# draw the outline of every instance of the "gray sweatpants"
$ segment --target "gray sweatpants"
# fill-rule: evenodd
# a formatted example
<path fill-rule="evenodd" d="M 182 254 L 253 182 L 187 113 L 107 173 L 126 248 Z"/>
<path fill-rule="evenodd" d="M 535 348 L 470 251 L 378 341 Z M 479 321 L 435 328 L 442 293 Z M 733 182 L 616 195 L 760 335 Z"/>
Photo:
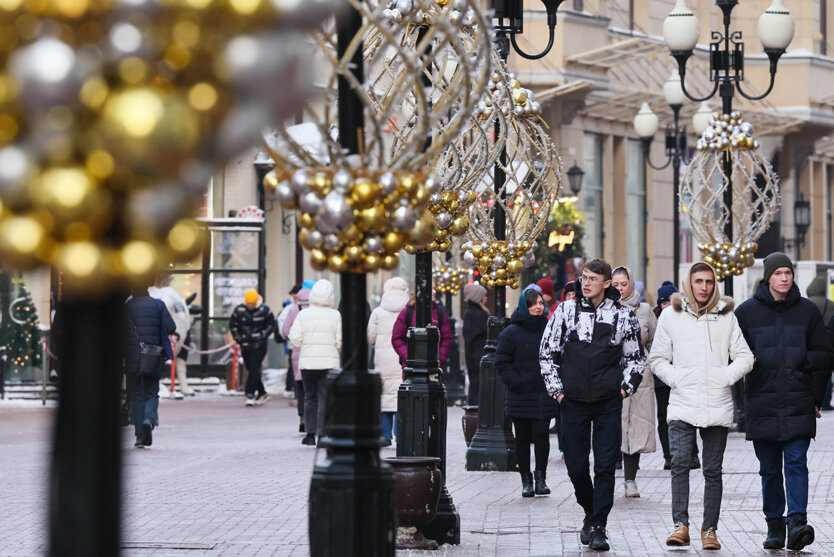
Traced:
<path fill-rule="evenodd" d="M 696 430 L 700 429 L 700 433 L 703 445 L 702 456 L 702 470 L 705 482 L 704 495 L 704 512 L 702 530 L 717 529 L 720 512 L 723 489 L 722 474 L 723 458 L 727 440 L 728 428 L 719 426 L 704 428 L 697 428 L 683 421 L 673 420 L 669 422 L 669 438 L 671 457 L 671 473 L 673 522 L 689 526 L 689 466 L 692 456 L 692 447 L 696 440 Z"/>

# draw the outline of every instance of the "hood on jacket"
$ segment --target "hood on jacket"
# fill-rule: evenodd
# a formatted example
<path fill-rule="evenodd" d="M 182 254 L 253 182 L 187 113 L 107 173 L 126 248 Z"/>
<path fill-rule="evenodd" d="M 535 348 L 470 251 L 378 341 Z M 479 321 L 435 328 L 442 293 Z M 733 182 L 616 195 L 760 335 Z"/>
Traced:
<path fill-rule="evenodd" d="M 410 298 L 406 281 L 400 277 L 394 277 L 384 283 L 380 306 L 387 311 L 398 314 L 406 305 Z"/>
<path fill-rule="evenodd" d="M 334 305 L 334 289 L 332 283 L 325 279 L 319 279 L 313 286 L 310 291 L 309 300 L 311 305 L 323 307 L 328 307 L 332 308 Z"/>
<path fill-rule="evenodd" d="M 613 269 L 612 276 L 619 273 L 625 273 L 629 283 L 629 294 L 624 299 L 621 296 L 620 303 L 636 311 L 636 310 L 640 303 L 640 294 L 637 288 L 637 285 L 632 272 L 628 267 L 622 266 Z"/>
<path fill-rule="evenodd" d="M 727 297 L 722 298 L 719 292 L 717 274 L 712 266 L 707 263 L 701 262 L 694 262 L 690 267 L 681 285 L 681 292 L 672 296 L 670 300 L 677 311 L 681 311 L 685 309 L 691 313 L 697 316 L 716 311 L 723 314 L 728 299 L 732 304 L 732 298 Z M 697 307 L 691 286 L 692 269 L 696 265 L 702 263 L 708 266 L 716 278 L 715 285 L 712 295 L 705 305 L 700 308 Z M 719 303 L 724 299 L 724 305 L 719 309 Z"/>
<path fill-rule="evenodd" d="M 754 297 L 766 305 L 773 308 L 782 307 L 790 307 L 801 299 L 801 293 L 796 283 L 793 284 L 786 297 L 785 300 L 775 300 L 770 290 L 768 285 L 764 280 L 760 280 L 757 284 L 754 293 Z"/>
<path fill-rule="evenodd" d="M 826 297 L 826 281 L 822 277 L 816 276 L 811 282 L 808 286 L 806 292 L 808 298 L 811 298 L 815 296 L 821 296 Z"/>
<path fill-rule="evenodd" d="M 568 281 L 564 286 L 562 290 L 560 298 L 560 302 L 566 301 L 566 297 L 568 293 L 572 292 L 575 294 L 575 281 Z"/>
<path fill-rule="evenodd" d="M 538 316 L 534 316 L 529 313 L 529 311 L 524 311 L 519 307 L 514 310 L 510 320 L 511 324 L 516 324 L 528 330 L 537 331 L 543 331 L 547 324 L 547 317 L 545 313 Z"/>

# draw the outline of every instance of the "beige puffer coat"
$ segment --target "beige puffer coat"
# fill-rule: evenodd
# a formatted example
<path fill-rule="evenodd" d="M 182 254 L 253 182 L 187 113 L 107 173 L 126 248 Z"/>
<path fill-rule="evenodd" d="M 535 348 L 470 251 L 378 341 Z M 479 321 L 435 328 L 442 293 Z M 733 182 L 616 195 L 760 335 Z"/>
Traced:
<path fill-rule="evenodd" d="M 718 298 L 717 289 L 712 299 L 700 310 L 691 302 L 690 271 L 683 283 L 683 294 L 673 294 L 670 305 L 661 313 L 649 361 L 652 372 L 671 388 L 667 417 L 668 421 L 679 420 L 700 428 L 715 426 L 731 427 L 733 423 L 733 406 L 731 386 L 748 373 L 753 368 L 754 358 L 745 340 L 733 310 L 733 299 L 728 297 Z"/>
<path fill-rule="evenodd" d="M 399 314 L 409 301 L 410 297 L 406 281 L 399 277 L 395 277 L 385 282 L 380 305 L 371 314 L 368 325 L 367 334 L 368 344 L 374 346 L 374 369 L 380 374 L 383 384 L 382 388 L 381 407 L 381 412 L 397 412 L 397 405 L 398 389 L 402 381 L 402 368 L 398 356 L 391 343 L 391 338 L 394 324 Z"/>
<path fill-rule="evenodd" d="M 642 380 L 635 394 L 623 400 L 622 419 L 622 436 L 621 451 L 626 454 L 650 453 L 656 451 L 656 435 L 655 431 L 656 417 L 656 403 L 654 393 L 654 381 L 650 370 L 647 365 Z M 630 293 L 626 298 L 620 300 L 621 304 L 632 309 L 636 314 L 640 327 L 641 339 L 646 355 L 650 352 L 655 333 L 657 320 L 649 304 L 639 302 L 639 295 L 633 275 L 627 267 L 621 267 L 614 271 L 624 268 L 629 277 Z"/>
<path fill-rule="evenodd" d="M 342 337 L 342 324 L 340 312 L 333 308 L 334 302 L 333 285 L 328 281 L 323 279 L 316 282 L 311 290 L 309 300 L 310 304 L 308 308 L 298 313 L 289 332 L 289 339 L 294 349 L 300 350 L 298 364 L 299 370 L 322 370 L 341 369 L 340 352 Z"/>

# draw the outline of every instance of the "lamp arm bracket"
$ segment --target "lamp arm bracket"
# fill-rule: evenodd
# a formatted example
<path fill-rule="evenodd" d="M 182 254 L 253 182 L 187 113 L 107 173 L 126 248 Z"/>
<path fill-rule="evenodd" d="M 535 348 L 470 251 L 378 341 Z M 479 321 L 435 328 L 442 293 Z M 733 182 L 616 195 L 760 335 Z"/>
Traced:
<path fill-rule="evenodd" d="M 555 38 L 555 22 L 554 25 L 549 25 L 549 38 L 547 46 L 540 52 L 536 54 L 529 54 L 523 51 L 517 42 L 515 33 L 511 33 L 511 41 L 514 51 L 523 58 L 531 60 L 537 60 L 542 58 L 550 52 L 553 46 Z"/>
<path fill-rule="evenodd" d="M 658 171 L 666 169 L 672 163 L 673 157 L 667 155 L 667 160 L 665 164 L 659 166 L 652 163 L 650 155 L 647 152 L 645 159 L 647 164 L 653 169 Z"/>
<path fill-rule="evenodd" d="M 755 96 L 747 94 L 742 90 L 740 81 L 736 81 L 736 90 L 746 99 L 755 101 L 760 100 L 764 98 L 770 94 L 774 87 L 775 81 L 775 68 L 772 68 L 770 75 L 770 81 L 769 85 L 767 89 L 763 94 Z"/>
<path fill-rule="evenodd" d="M 686 76 L 683 72 L 679 72 L 681 77 L 681 88 L 683 92 L 687 98 L 694 102 L 703 102 L 708 100 L 714 97 L 718 91 L 720 82 L 716 81 L 713 89 L 710 93 L 703 97 L 697 97 L 693 95 L 687 90 L 684 77 Z"/>

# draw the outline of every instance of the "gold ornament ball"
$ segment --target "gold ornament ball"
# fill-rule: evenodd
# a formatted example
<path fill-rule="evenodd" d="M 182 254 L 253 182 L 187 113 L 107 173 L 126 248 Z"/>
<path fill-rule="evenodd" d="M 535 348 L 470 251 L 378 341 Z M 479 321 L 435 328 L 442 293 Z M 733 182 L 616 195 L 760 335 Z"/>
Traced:
<path fill-rule="evenodd" d="M 483 254 L 483 250 L 481 246 L 473 246 L 470 251 L 475 258 L 481 258 Z"/>
<path fill-rule="evenodd" d="M 466 233 L 470 225 L 470 222 L 467 216 L 461 215 L 455 218 L 454 218 L 448 230 L 449 233 L 454 236 L 460 236 Z"/>
<path fill-rule="evenodd" d="M 297 217 L 297 221 L 300 227 L 308 229 L 313 230 L 315 226 L 315 219 L 313 215 L 306 213 L 300 212 L 302 213 L 296 213 Z"/>
<path fill-rule="evenodd" d="M 382 237 L 382 241 L 385 251 L 391 254 L 398 252 L 406 243 L 408 239 L 405 234 L 393 230 L 388 232 Z"/>
<path fill-rule="evenodd" d="M 343 251 L 349 263 L 354 263 L 354 264 L 361 261 L 364 253 L 364 249 L 360 246 L 353 245 L 348 247 Z"/>
<path fill-rule="evenodd" d="M 365 256 L 364 261 L 364 268 L 366 272 L 372 272 L 376 271 L 381 267 L 383 258 L 377 254 L 373 253 L 370 253 Z"/>
<path fill-rule="evenodd" d="M 197 256 L 202 250 L 206 234 L 193 219 L 182 219 L 174 225 L 167 235 L 168 245 L 175 255 L 182 259 L 186 260 Z"/>
<path fill-rule="evenodd" d="M 419 183 L 413 174 L 405 174 L 399 177 L 398 182 L 399 189 L 404 193 L 406 197 L 411 197 L 415 191 L 419 187 Z"/>
<path fill-rule="evenodd" d="M 264 187 L 268 193 L 274 193 L 278 186 L 282 181 L 279 176 L 277 169 L 273 169 L 267 173 L 264 177 L 263 182 Z"/>
<path fill-rule="evenodd" d="M 342 242 L 352 245 L 357 245 L 363 241 L 364 237 L 360 229 L 354 224 L 343 230 L 338 232 L 338 236 Z"/>
<path fill-rule="evenodd" d="M 351 199 L 354 207 L 364 209 L 370 208 L 380 201 L 380 189 L 378 184 L 367 178 L 361 178 L 356 180 L 350 194 Z"/>
<path fill-rule="evenodd" d="M 324 251 L 320 249 L 316 248 L 311 250 L 310 251 L 310 261 L 311 265 L 314 269 L 319 271 L 327 269 L 328 258 Z"/>
<path fill-rule="evenodd" d="M 332 182 L 329 175 L 324 172 L 317 172 L 308 182 L 310 189 L 320 197 L 322 198 L 332 191 Z"/>
<path fill-rule="evenodd" d="M 512 259 L 506 264 L 507 269 L 511 274 L 516 275 L 522 272 L 524 267 L 522 262 L 518 259 Z"/>
<path fill-rule="evenodd" d="M 327 264 L 329 269 L 335 272 L 344 272 L 348 270 L 348 262 L 346 258 L 340 254 L 331 254 L 328 258 Z"/>
<path fill-rule="evenodd" d="M 396 254 L 389 254 L 384 256 L 382 260 L 382 268 L 386 270 L 391 271 L 396 270 L 399 266 L 399 255 L 395 253 Z"/>

